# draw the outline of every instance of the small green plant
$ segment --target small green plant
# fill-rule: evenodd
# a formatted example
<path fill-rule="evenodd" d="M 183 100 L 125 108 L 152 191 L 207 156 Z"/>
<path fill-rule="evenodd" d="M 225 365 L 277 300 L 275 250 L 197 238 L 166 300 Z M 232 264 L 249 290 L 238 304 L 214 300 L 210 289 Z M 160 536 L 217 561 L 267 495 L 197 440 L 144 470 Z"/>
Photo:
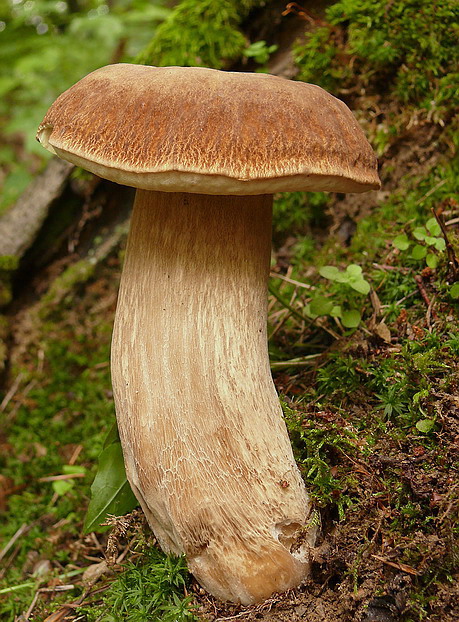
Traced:
<path fill-rule="evenodd" d="M 385 418 L 389 420 L 394 416 L 403 416 L 409 412 L 411 401 L 407 394 L 406 386 L 406 382 L 403 380 L 388 385 L 386 389 L 380 393 L 376 393 L 374 396 L 378 401 L 377 409 L 381 409 Z"/>
<path fill-rule="evenodd" d="M 367 295 L 370 290 L 370 285 L 363 276 L 362 269 L 359 265 L 353 264 L 349 264 L 343 272 L 334 266 L 325 266 L 319 269 L 320 275 L 329 280 L 345 284 L 361 294 Z"/>
<path fill-rule="evenodd" d="M 67 479 L 57 479 L 52 482 L 52 489 L 58 496 L 62 496 L 74 488 L 75 484 L 75 480 L 71 478 Z M 63 475 L 67 476 L 76 475 L 77 477 L 85 474 L 86 470 L 83 466 L 71 465 L 63 465 L 62 469 Z"/>
<path fill-rule="evenodd" d="M 357 359 L 346 355 L 331 353 L 328 362 L 319 369 L 317 373 L 317 386 L 319 394 L 330 395 L 339 392 L 351 393 L 359 388 L 361 380 L 360 375 L 357 369 L 358 365 Z"/>
<path fill-rule="evenodd" d="M 450 289 L 450 296 L 454 299 L 459 299 L 459 282 L 453 284 Z"/>
<path fill-rule="evenodd" d="M 455 204 L 459 202 L 459 158 L 453 157 L 442 161 L 426 174 L 415 176 L 405 176 L 399 187 L 377 206 L 371 214 L 358 222 L 356 232 L 350 244 L 350 250 L 352 254 L 364 252 L 368 262 L 374 262 L 381 263 L 381 259 L 386 251 L 388 243 L 392 243 L 400 234 L 406 233 L 409 242 L 416 240 L 410 231 L 417 227 L 425 227 L 432 209 L 437 208 L 442 205 Z M 404 268 L 408 262 L 413 262 L 408 254 L 402 255 Z M 430 246 L 427 252 L 440 253 L 434 247 Z M 425 230 L 432 237 L 440 237 Z M 368 245 L 368 239 L 373 242 Z M 386 279 L 391 275 L 386 274 Z"/>
<path fill-rule="evenodd" d="M 110 586 L 104 599 L 104 603 L 96 612 L 100 621 L 107 622 L 197 622 L 197 618 L 192 610 L 192 597 L 185 595 L 187 580 L 187 570 L 184 557 L 166 556 L 156 549 L 145 550 L 140 562 L 127 564 L 124 570 Z"/>
<path fill-rule="evenodd" d="M 409 256 L 416 261 L 424 260 L 428 267 L 433 269 L 437 267 L 439 262 L 439 257 L 434 251 L 441 252 L 445 250 L 446 244 L 444 239 L 441 235 L 441 228 L 435 218 L 430 218 L 425 224 L 425 226 L 417 226 L 411 232 L 412 237 L 416 240 L 416 242 L 409 238 L 406 232 L 395 237 L 393 241 L 393 246 L 403 252 L 410 251 Z"/>
<path fill-rule="evenodd" d="M 436 384 L 437 391 L 444 377 L 447 384 L 450 365 L 445 362 L 444 355 L 449 351 L 454 352 L 455 337 L 451 334 L 451 339 L 444 341 L 434 334 L 428 335 L 419 341 L 406 341 L 397 357 L 385 359 L 377 366 L 368 366 L 366 370 L 369 374 L 369 386 L 374 392 L 373 397 L 377 400 L 373 411 L 382 413 L 384 420 L 389 421 L 408 431 L 415 429 L 423 434 L 428 434 L 435 429 L 436 418 L 433 410 L 429 405 Z"/>
<path fill-rule="evenodd" d="M 249 59 L 253 59 L 257 63 L 261 65 L 266 64 L 269 59 L 270 55 L 274 53 L 278 49 L 278 45 L 275 44 L 268 46 L 264 40 L 260 40 L 249 45 L 243 52 L 243 56 Z"/>
<path fill-rule="evenodd" d="M 308 316 L 314 318 L 321 316 L 328 316 L 340 319 L 343 327 L 352 329 L 358 327 L 361 321 L 361 312 L 355 307 L 344 309 L 342 304 L 336 304 L 335 301 L 325 296 L 317 295 L 305 306 L 305 311 Z M 333 282 L 344 286 L 341 298 L 347 300 L 347 291 L 349 287 L 360 294 L 367 295 L 370 290 L 370 285 L 363 275 L 362 269 L 359 265 L 353 264 L 349 264 L 344 271 L 340 271 L 336 266 L 324 266 L 319 269 L 319 274 L 323 277 Z"/>
<path fill-rule="evenodd" d="M 427 434 L 432 431 L 435 425 L 435 419 L 426 418 L 420 420 L 416 422 L 416 426 L 417 430 L 424 434 Z"/>

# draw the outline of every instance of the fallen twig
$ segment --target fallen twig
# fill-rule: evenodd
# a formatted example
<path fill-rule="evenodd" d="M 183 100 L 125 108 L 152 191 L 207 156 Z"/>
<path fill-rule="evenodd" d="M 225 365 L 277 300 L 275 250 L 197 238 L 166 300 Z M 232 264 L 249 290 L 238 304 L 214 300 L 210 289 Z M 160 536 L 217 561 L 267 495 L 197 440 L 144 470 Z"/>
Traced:
<path fill-rule="evenodd" d="M 290 311 L 290 312 L 294 317 L 302 322 L 308 319 L 301 313 L 295 309 L 287 302 L 283 299 L 281 295 L 277 292 L 275 288 L 268 284 L 269 293 L 273 295 L 281 304 L 283 306 Z"/>
<path fill-rule="evenodd" d="M 437 211 L 436 208 L 432 207 L 432 212 L 437 222 L 441 229 L 445 242 L 446 246 L 446 250 L 448 258 L 448 282 L 453 283 L 459 281 L 459 262 L 456 256 L 455 251 L 450 241 L 444 220 L 441 211 Z"/>
<path fill-rule="evenodd" d="M 24 615 L 24 620 L 28 621 L 30 616 L 32 613 L 38 599 L 39 595 L 38 589 L 35 593 L 31 603 L 29 607 Z"/>
<path fill-rule="evenodd" d="M 419 576 L 421 573 L 412 567 L 402 563 L 398 562 L 392 562 L 382 557 L 373 554 L 372 557 L 383 563 L 399 570 L 408 574 Z"/>
<path fill-rule="evenodd" d="M 37 601 L 40 594 L 43 593 L 47 593 L 60 592 L 67 591 L 75 589 L 75 586 L 72 584 L 68 585 L 57 585 L 50 588 L 39 588 L 36 592 L 32 601 L 27 611 L 24 615 L 24 620 L 28 621 L 32 613 Z"/>
<path fill-rule="evenodd" d="M 277 369 L 287 367 L 293 367 L 306 366 L 314 364 L 314 360 L 324 355 L 321 353 L 316 353 L 318 354 L 307 355 L 303 357 L 295 359 L 284 361 L 279 361 L 271 362 L 270 365 L 271 369 Z"/>
<path fill-rule="evenodd" d="M 420 275 L 415 275 L 414 278 L 421 296 L 427 307 L 428 313 L 432 318 L 437 319 L 437 315 L 435 311 L 432 307 L 433 303 L 430 299 L 424 286 L 423 280 Z"/>
<path fill-rule="evenodd" d="M 5 594 L 24 589 L 36 587 L 37 581 L 32 581 L 34 582 L 29 581 L 29 582 L 12 586 L 6 588 L 0 589 L 0 595 Z M 58 575 L 57 579 L 61 580 L 67 578 L 81 574 L 85 571 L 85 568 L 77 568 L 79 569 Z"/>
<path fill-rule="evenodd" d="M 12 409 L 8 414 L 8 420 L 13 420 L 16 414 L 23 403 L 23 400 L 28 394 L 37 384 L 37 380 L 35 378 L 29 382 L 21 392 L 21 399 L 18 400 Z"/>
<path fill-rule="evenodd" d="M 74 465 L 77 459 L 83 448 L 83 445 L 77 445 L 68 463 L 70 466 Z M 50 502 L 50 505 L 53 506 L 56 502 L 59 497 L 59 493 L 55 492 Z M 68 474 L 74 477 L 84 477 L 86 474 Z M 64 478 L 64 476 L 56 476 L 60 479 L 69 479 L 69 477 Z M 52 481 L 54 480 L 49 480 Z"/>
<path fill-rule="evenodd" d="M 8 558 L 5 562 L 5 564 L 1 570 L 0 571 L 0 581 L 4 578 L 6 574 L 11 567 L 13 565 L 14 561 L 21 550 L 21 546 L 19 545 L 14 548 L 14 549 Z"/>
<path fill-rule="evenodd" d="M 327 26 L 330 24 L 320 18 L 309 13 L 299 4 L 295 2 L 291 2 L 286 5 L 285 10 L 280 14 L 284 17 L 290 14 L 293 14 L 301 19 L 307 21 L 310 25 L 314 27 L 321 26 Z"/>
<path fill-rule="evenodd" d="M 288 283 L 292 284 L 296 286 L 302 287 L 306 289 L 315 289 L 312 285 L 304 283 L 280 274 L 274 272 L 270 272 L 270 277 L 273 278 L 277 278 L 282 280 Z"/>
<path fill-rule="evenodd" d="M 0 412 L 4 411 L 10 401 L 17 391 L 23 378 L 23 374 L 19 373 L 9 390 L 6 394 L 0 405 Z"/>
<path fill-rule="evenodd" d="M 65 474 L 50 476 L 41 477 L 36 480 L 41 483 L 44 482 L 50 482 L 63 480 L 67 480 L 77 478 L 81 478 L 85 477 L 86 473 L 73 473 L 69 474 Z"/>
<path fill-rule="evenodd" d="M 406 267 L 395 266 L 384 264 L 373 263 L 372 266 L 375 268 L 379 270 L 386 271 L 399 271 L 397 272 L 407 273 L 411 271 L 411 269 Z"/>
<path fill-rule="evenodd" d="M 5 556 L 19 538 L 30 529 L 32 525 L 27 525 L 25 522 L 16 532 L 9 541 L 0 553 L 0 561 L 2 561 Z"/>
<path fill-rule="evenodd" d="M 69 584 L 67 585 L 57 585 L 52 587 L 46 588 L 48 587 L 39 588 L 38 592 L 47 593 L 59 592 L 72 590 L 76 588 L 74 584 Z"/>

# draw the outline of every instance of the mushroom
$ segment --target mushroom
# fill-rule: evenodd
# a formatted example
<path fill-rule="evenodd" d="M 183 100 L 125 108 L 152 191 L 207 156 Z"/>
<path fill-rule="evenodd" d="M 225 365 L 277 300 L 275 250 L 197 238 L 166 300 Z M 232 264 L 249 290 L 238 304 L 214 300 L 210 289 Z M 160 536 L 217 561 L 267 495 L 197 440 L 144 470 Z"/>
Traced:
<path fill-rule="evenodd" d="M 380 188 L 374 153 L 348 108 L 321 88 L 268 75 L 223 72 L 205 68 L 157 67 L 121 64 L 99 68 L 62 94 L 52 105 L 39 128 L 37 139 L 51 152 L 102 177 L 137 188 L 114 327 L 111 358 L 115 405 L 128 479 L 164 552 L 185 553 L 190 570 L 207 590 L 220 599 L 250 604 L 300 584 L 308 576 L 310 547 L 315 538 L 311 504 L 294 458 L 269 367 L 266 328 L 267 301 L 266 290 L 270 259 L 272 198 L 274 192 L 301 190 L 360 192 Z"/>

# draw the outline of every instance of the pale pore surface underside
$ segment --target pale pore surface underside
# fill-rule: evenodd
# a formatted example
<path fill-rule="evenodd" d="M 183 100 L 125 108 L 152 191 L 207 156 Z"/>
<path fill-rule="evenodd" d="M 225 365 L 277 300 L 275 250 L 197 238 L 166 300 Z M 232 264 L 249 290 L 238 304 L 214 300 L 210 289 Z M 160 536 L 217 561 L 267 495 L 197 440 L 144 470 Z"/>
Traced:
<path fill-rule="evenodd" d="M 129 479 L 164 550 L 187 555 L 189 567 L 204 586 L 219 598 L 251 603 L 300 583 L 308 571 L 307 556 L 300 546 L 293 557 L 289 552 L 309 519 L 310 504 L 294 459 L 269 367 L 266 333 L 266 283 L 270 257 L 271 197 L 223 197 L 138 191 L 122 279 L 112 347 L 112 371 L 117 415 Z"/>

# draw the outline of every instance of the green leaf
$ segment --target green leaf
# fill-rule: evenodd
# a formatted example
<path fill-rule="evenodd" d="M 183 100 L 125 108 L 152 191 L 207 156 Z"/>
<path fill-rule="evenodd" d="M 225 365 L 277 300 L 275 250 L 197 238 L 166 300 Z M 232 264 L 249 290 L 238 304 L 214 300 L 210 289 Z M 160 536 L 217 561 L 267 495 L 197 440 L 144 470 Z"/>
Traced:
<path fill-rule="evenodd" d="M 354 277 L 358 277 L 362 275 L 362 269 L 360 265 L 355 264 L 351 264 L 347 266 L 346 271 L 350 276 Z"/>
<path fill-rule="evenodd" d="M 404 251 L 408 249 L 410 245 L 410 242 L 406 234 L 402 234 L 395 237 L 392 243 L 398 249 L 402 251 Z"/>
<path fill-rule="evenodd" d="M 425 243 L 430 246 L 434 246 L 436 243 L 438 238 L 430 236 L 426 236 L 425 239 Z"/>
<path fill-rule="evenodd" d="M 243 52 L 243 55 L 249 58 L 254 58 L 256 62 L 263 64 L 269 60 L 269 56 L 278 49 L 278 46 L 276 45 L 267 46 L 266 41 L 262 40 L 250 44 Z"/>
<path fill-rule="evenodd" d="M 435 241 L 434 245 L 437 251 L 444 251 L 446 247 L 446 243 L 444 239 L 442 238 L 436 238 Z"/>
<path fill-rule="evenodd" d="M 103 447 L 104 449 L 113 443 L 119 443 L 120 441 L 119 433 L 117 423 L 118 422 L 114 421 L 107 434 L 106 438 L 105 438 Z"/>
<path fill-rule="evenodd" d="M 52 482 L 52 487 L 54 492 L 60 496 L 64 495 L 75 486 L 75 481 L 71 479 L 66 480 L 56 480 Z M 74 474 L 85 474 L 86 470 L 84 466 L 78 465 L 63 465 L 62 469 L 63 473 L 67 475 Z"/>
<path fill-rule="evenodd" d="M 319 274 L 326 279 L 334 281 L 338 279 L 340 275 L 340 271 L 337 267 L 333 266 L 324 266 L 319 269 Z"/>
<path fill-rule="evenodd" d="M 425 226 L 429 232 L 432 236 L 439 236 L 441 233 L 441 228 L 434 216 L 427 221 Z"/>
<path fill-rule="evenodd" d="M 52 487 L 54 492 L 60 496 L 64 495 L 70 490 L 74 487 L 75 482 L 71 480 L 57 480 L 52 482 Z"/>
<path fill-rule="evenodd" d="M 75 474 L 86 473 L 86 470 L 84 466 L 78 465 L 63 465 L 62 469 L 64 474 Z"/>
<path fill-rule="evenodd" d="M 427 266 L 433 269 L 435 269 L 438 265 L 438 258 L 435 254 L 431 253 L 429 253 L 426 257 L 426 262 Z"/>
<path fill-rule="evenodd" d="M 416 424 L 416 428 L 421 432 L 426 434 L 430 432 L 434 426 L 436 422 L 432 419 L 421 419 L 423 420 L 419 420 Z"/>
<path fill-rule="evenodd" d="M 369 293 L 371 286 L 365 279 L 361 278 L 360 279 L 356 279 L 349 282 L 350 287 L 362 294 L 366 295 Z"/>
<path fill-rule="evenodd" d="M 420 241 L 424 241 L 426 239 L 427 235 L 426 231 L 424 227 L 416 227 L 413 231 L 413 235 L 416 239 Z"/>
<path fill-rule="evenodd" d="M 427 253 L 427 249 L 423 246 L 419 245 L 415 245 L 412 250 L 411 253 L 411 257 L 416 260 L 424 259 L 426 257 Z"/>
<path fill-rule="evenodd" d="M 107 514 L 123 515 L 135 508 L 138 504 L 127 480 L 125 470 L 121 444 L 115 442 L 106 447 L 100 455 L 98 470 L 91 488 L 91 499 L 85 519 L 84 532 L 105 530 L 100 525 L 106 518 Z"/>
<path fill-rule="evenodd" d="M 360 323 L 361 319 L 361 315 L 358 310 L 352 309 L 354 310 L 343 311 L 341 321 L 344 327 L 349 328 L 357 328 Z"/>
<path fill-rule="evenodd" d="M 309 308 L 312 314 L 318 316 L 329 315 L 334 305 L 332 301 L 323 296 L 318 296 L 310 302 Z"/>
<path fill-rule="evenodd" d="M 454 299 L 459 299 L 459 282 L 457 282 L 453 284 L 450 289 L 450 296 Z"/>
<path fill-rule="evenodd" d="M 334 306 L 333 306 L 329 314 L 332 317 L 337 317 L 341 318 L 342 316 L 342 309 L 340 305 L 336 305 Z"/>
<path fill-rule="evenodd" d="M 307 303 L 303 308 L 304 314 L 308 317 L 312 319 L 316 319 L 318 316 L 319 315 L 312 312 L 310 303 Z"/>

